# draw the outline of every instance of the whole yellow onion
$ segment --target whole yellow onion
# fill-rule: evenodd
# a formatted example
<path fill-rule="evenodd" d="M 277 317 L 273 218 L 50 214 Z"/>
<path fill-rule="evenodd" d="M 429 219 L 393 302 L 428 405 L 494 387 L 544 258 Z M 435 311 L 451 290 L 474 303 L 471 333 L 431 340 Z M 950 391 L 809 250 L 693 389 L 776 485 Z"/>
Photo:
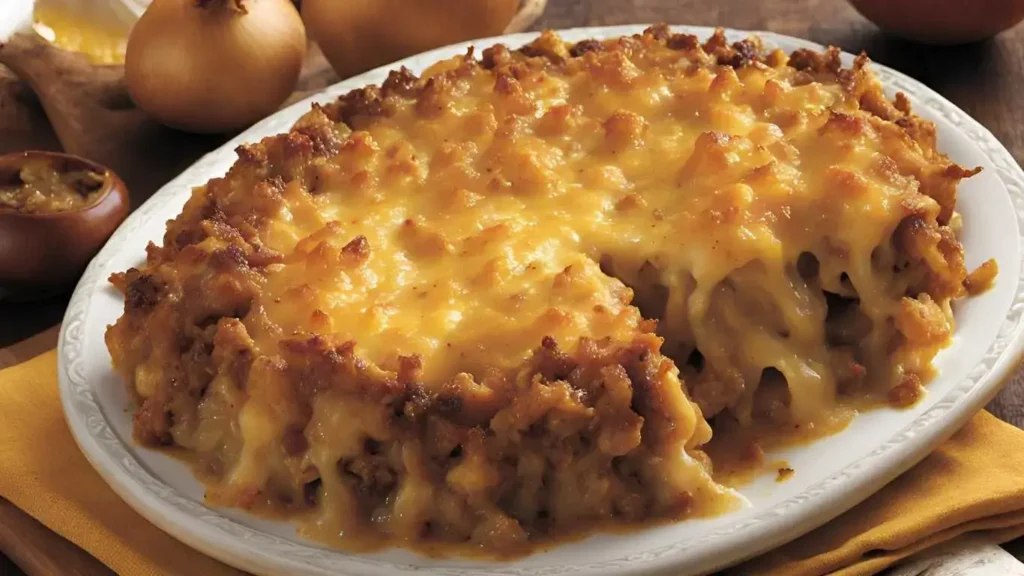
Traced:
<path fill-rule="evenodd" d="M 315 40 L 338 75 L 344 78 L 429 49 L 462 41 L 501 34 L 519 9 L 519 0 L 302 0 L 301 11 L 309 35 Z"/>
<path fill-rule="evenodd" d="M 300 15 L 290 0 L 155 0 L 130 32 L 125 59 L 125 75 L 128 91 L 137 106 L 164 124 L 191 132 L 226 132 L 246 127 L 275 111 L 295 89 L 305 56 L 306 38 Z"/>

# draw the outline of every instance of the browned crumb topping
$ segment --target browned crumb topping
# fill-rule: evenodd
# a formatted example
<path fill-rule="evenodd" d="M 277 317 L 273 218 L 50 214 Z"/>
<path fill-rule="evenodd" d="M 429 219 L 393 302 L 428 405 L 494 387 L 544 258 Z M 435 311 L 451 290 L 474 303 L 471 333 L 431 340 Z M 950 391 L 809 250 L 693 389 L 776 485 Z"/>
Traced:
<path fill-rule="evenodd" d="M 212 503 L 302 513 L 304 533 L 348 546 L 445 543 L 504 555 L 526 552 L 529 545 L 602 526 L 716 513 L 729 506 L 727 492 L 710 478 L 708 418 L 735 422 L 738 429 L 828 430 L 841 397 L 874 398 L 904 407 L 920 398 L 933 355 L 951 340 L 950 302 L 991 281 L 995 265 L 968 274 L 954 229 L 957 184 L 977 172 L 955 165 L 936 149 L 935 126 L 913 115 L 904 95 L 888 101 L 863 54 L 845 69 L 838 51 L 766 52 L 756 37 L 729 44 L 720 31 L 704 42 L 659 25 L 635 36 L 566 44 L 550 31 L 519 50 L 499 46 L 439 63 L 418 78 L 406 69 L 308 112 L 290 132 L 237 148 L 238 160 L 227 174 L 199 187 L 142 266 L 110 278 L 125 295 L 125 314 L 106 332 L 113 363 L 139 402 L 134 433 L 143 444 L 180 446 L 195 455 Z M 765 462 L 760 443 L 750 440 L 738 460 Z"/>
<path fill-rule="evenodd" d="M 792 468 L 786 467 L 782 467 L 777 470 L 776 482 L 784 482 L 788 480 L 792 477 L 795 472 Z"/>

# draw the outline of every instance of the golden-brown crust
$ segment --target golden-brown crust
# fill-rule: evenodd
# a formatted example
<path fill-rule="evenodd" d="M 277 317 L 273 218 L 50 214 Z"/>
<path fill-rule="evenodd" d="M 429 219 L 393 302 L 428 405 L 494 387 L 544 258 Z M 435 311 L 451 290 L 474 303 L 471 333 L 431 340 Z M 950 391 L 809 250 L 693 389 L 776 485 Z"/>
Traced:
<path fill-rule="evenodd" d="M 891 383 L 880 396 L 899 406 L 916 399 L 931 356 L 949 340 L 948 302 L 992 281 L 989 267 L 967 276 L 961 247 L 951 228 L 959 180 L 974 175 L 937 152 L 933 125 L 913 115 L 906 97 L 886 100 L 863 55 L 843 69 L 838 49 L 766 53 L 756 37 L 729 44 L 721 30 L 705 41 L 657 25 L 641 35 L 568 44 L 549 31 L 518 51 L 500 45 L 437 64 L 420 78 L 401 68 L 380 85 L 361 88 L 306 113 L 290 132 L 237 148 L 238 159 L 227 175 L 196 189 L 179 217 L 169 222 L 162 247 L 150 246 L 146 264 L 110 279 L 125 295 L 125 313 L 106 333 L 115 366 L 139 401 L 134 432 L 143 444 L 177 444 L 197 452 L 213 476 L 210 501 L 232 505 L 317 509 L 319 530 L 337 533 L 385 525 L 391 542 L 467 541 L 495 552 L 521 551 L 526 542 L 595 525 L 709 512 L 720 489 L 708 479 L 700 449 L 711 433 L 703 418 L 722 411 L 778 423 L 808 417 L 805 384 L 776 357 L 743 366 L 723 342 L 762 333 L 805 355 L 839 393 L 866 394 L 869 380 Z M 726 260 L 748 244 L 736 242 L 677 271 L 659 254 L 632 263 L 620 252 L 591 261 L 602 245 L 559 265 L 494 258 L 477 267 L 469 257 L 529 251 L 516 244 L 533 229 L 512 219 L 460 227 L 453 218 L 477 206 L 554 198 L 569 185 L 605 190 L 617 223 L 646 217 L 642 230 L 700 230 L 692 238 L 717 238 L 716 230 L 774 230 L 772 242 L 801 248 L 769 270 L 765 250 L 716 276 L 696 272 L 700 260 Z M 542 304 L 531 301 L 532 285 L 494 301 L 501 318 L 523 317 L 530 345 L 517 360 L 481 365 L 472 359 L 502 347 L 486 340 L 485 325 L 462 328 L 482 340 L 463 347 L 450 332 L 437 337 L 439 353 L 425 359 L 421 348 L 349 330 L 386 322 L 395 305 L 349 288 L 410 270 L 379 267 L 382 260 L 406 261 L 424 268 L 460 258 L 434 285 L 401 286 L 426 325 L 431 303 L 482 299 L 544 267 Z M 675 98 L 681 116 L 699 106 L 702 125 L 665 188 L 707 190 L 705 195 L 659 204 L 626 177 L 618 160 L 669 140 L 642 107 L 604 106 L 599 94 L 630 94 L 652 78 L 680 81 Z M 814 214 L 827 232 L 850 232 L 849 207 L 863 206 L 879 231 L 874 244 L 853 245 L 857 234 L 815 236 L 789 221 Z M 816 153 L 828 160 L 819 173 L 807 162 L 807 176 L 828 190 L 828 196 L 801 213 L 794 175 L 800 154 Z M 537 96 L 546 79 L 587 77 L 588 94 L 543 100 Z M 559 171 L 575 139 L 593 138 L 595 161 L 567 178 Z M 754 95 L 765 121 L 752 128 L 743 106 L 732 106 L 753 75 L 768 77 Z M 465 142 L 428 131 L 455 114 Z M 446 279 L 464 273 L 468 293 L 442 297 Z M 417 191 L 400 197 L 410 210 L 392 218 L 386 208 L 396 190 Z M 429 159 L 401 134 L 415 131 L 435 146 Z M 385 213 L 393 235 L 358 226 Z M 357 315 L 335 311 L 353 298 L 367 298 Z M 468 108 L 462 98 L 483 85 L 487 97 Z M 666 321 L 645 321 L 631 304 L 634 292 L 639 309 Z M 795 285 L 796 295 L 772 290 Z M 690 321 L 702 313 L 715 322 Z"/>

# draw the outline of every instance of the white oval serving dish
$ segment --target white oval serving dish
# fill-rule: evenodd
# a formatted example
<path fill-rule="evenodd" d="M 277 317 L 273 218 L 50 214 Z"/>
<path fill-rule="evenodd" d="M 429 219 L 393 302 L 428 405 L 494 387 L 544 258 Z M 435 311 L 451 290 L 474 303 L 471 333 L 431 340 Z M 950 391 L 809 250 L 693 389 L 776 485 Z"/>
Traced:
<path fill-rule="evenodd" d="M 471 44 L 481 48 L 500 41 L 515 47 L 531 40 L 535 34 L 519 34 L 438 49 L 353 78 L 271 116 L 196 163 L 164 187 L 127 219 L 89 266 L 71 300 L 60 335 L 59 352 L 60 391 L 67 422 L 85 455 L 112 488 L 144 517 L 183 542 L 229 564 L 259 574 L 408 574 L 551 576 L 572 573 L 600 575 L 703 573 L 738 562 L 796 537 L 834 518 L 916 463 L 985 405 L 1017 366 L 1024 330 L 1024 285 L 1021 280 L 1020 230 L 1024 221 L 1024 173 L 1004 147 L 985 128 L 925 85 L 881 65 L 872 65 L 889 92 L 905 91 L 919 115 L 937 123 L 940 148 L 961 165 L 984 167 L 984 172 L 961 185 L 959 208 L 964 218 L 964 243 L 969 267 L 994 256 L 1001 270 L 993 289 L 956 307 L 958 326 L 954 344 L 935 359 L 940 375 L 929 384 L 925 399 L 909 410 L 881 409 L 860 415 L 845 431 L 815 443 L 779 453 L 797 472 L 784 484 L 764 477 L 741 489 L 752 506 L 714 519 L 694 520 L 622 534 L 598 535 L 511 563 L 425 558 L 404 550 L 362 555 L 345 554 L 299 538 L 288 524 L 257 519 L 235 510 L 210 509 L 203 504 L 202 489 L 184 465 L 161 454 L 138 447 L 131 440 L 131 419 L 124 385 L 112 371 L 103 339 L 104 328 L 122 314 L 122 299 L 107 283 L 108 275 L 142 262 L 147 241 L 161 241 L 166 221 L 179 213 L 192 188 L 224 173 L 235 160 L 234 148 L 240 143 L 283 132 L 314 102 L 325 102 L 352 89 L 385 80 L 387 70 L 403 64 L 417 73 L 438 60 L 462 53 Z M 567 41 L 639 33 L 643 26 L 572 29 L 560 33 Z M 766 32 L 757 32 L 766 43 L 787 50 L 822 47 L 809 42 Z M 713 32 L 711 28 L 675 27 L 704 38 Z M 727 31 L 731 41 L 751 33 Z"/>

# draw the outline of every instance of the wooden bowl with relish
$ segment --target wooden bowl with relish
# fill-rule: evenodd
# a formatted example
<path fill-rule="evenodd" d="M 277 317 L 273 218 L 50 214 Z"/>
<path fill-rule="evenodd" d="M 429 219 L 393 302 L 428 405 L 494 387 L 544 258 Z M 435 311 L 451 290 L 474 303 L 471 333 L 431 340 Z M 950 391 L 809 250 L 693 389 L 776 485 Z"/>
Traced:
<path fill-rule="evenodd" d="M 112 171 L 100 165 L 76 156 L 51 152 L 31 151 L 0 156 L 0 298 L 29 299 L 67 287 L 77 279 L 87 264 L 127 215 L 129 210 L 129 200 L 125 184 Z"/>

